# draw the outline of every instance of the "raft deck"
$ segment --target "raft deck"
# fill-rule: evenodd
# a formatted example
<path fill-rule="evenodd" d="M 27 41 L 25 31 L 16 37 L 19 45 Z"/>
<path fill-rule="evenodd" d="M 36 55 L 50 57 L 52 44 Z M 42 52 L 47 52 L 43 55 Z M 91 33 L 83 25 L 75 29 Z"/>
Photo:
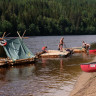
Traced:
<path fill-rule="evenodd" d="M 77 53 L 86 52 L 86 49 L 81 47 L 74 47 L 70 48 L 64 48 L 66 51 L 68 49 L 73 50 L 73 53 Z"/>
<path fill-rule="evenodd" d="M 86 49 L 81 47 L 75 47 L 73 48 L 72 48 L 74 53 L 77 53 L 86 52 Z"/>
<path fill-rule="evenodd" d="M 48 50 L 48 52 L 46 53 L 41 54 L 40 57 L 43 58 L 55 58 L 66 57 L 71 53 L 65 50 L 63 50 L 63 52 L 58 51 L 60 50 Z"/>

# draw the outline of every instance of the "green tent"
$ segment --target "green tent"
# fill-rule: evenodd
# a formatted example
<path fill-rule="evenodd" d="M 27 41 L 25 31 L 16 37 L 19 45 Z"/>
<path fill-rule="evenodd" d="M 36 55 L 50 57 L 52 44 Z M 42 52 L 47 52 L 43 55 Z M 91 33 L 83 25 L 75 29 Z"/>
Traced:
<path fill-rule="evenodd" d="M 5 46 L 3 46 L 6 54 L 10 59 L 15 60 L 22 59 L 26 59 L 30 58 L 35 57 L 34 55 L 28 48 L 24 43 L 22 39 L 18 38 L 13 39 L 5 40 L 7 41 L 7 45 Z"/>

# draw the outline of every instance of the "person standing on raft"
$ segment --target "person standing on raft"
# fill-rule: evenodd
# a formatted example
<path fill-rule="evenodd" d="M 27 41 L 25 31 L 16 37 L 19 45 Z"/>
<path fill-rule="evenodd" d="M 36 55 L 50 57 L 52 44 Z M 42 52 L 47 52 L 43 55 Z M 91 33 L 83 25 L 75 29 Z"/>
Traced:
<path fill-rule="evenodd" d="M 63 47 L 64 41 L 63 42 L 64 38 L 63 36 L 60 40 L 59 45 L 58 46 L 60 51 L 63 51 Z"/>
<path fill-rule="evenodd" d="M 82 43 L 82 47 L 86 49 L 86 44 L 83 40 Z"/>
<path fill-rule="evenodd" d="M 88 44 L 83 41 L 82 42 L 82 47 L 86 49 L 87 51 L 90 47 L 90 44 Z"/>

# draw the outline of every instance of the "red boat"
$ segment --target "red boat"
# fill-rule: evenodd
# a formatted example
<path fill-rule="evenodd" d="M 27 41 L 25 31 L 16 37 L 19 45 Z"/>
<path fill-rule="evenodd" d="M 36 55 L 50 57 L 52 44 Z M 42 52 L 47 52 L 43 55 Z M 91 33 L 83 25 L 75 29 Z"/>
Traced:
<path fill-rule="evenodd" d="M 92 50 L 89 50 L 89 53 L 95 53 L 96 51 L 96 49 Z"/>
<path fill-rule="evenodd" d="M 92 63 L 88 63 L 82 64 L 80 65 L 82 70 L 82 71 L 89 72 L 96 72 L 96 62 L 90 62 Z"/>

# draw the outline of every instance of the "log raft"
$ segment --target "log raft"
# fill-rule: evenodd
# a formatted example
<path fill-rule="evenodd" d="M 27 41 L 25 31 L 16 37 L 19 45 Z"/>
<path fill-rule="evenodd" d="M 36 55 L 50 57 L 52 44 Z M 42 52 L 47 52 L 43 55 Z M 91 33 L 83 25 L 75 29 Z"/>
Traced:
<path fill-rule="evenodd" d="M 19 38 L 10 39 L 6 39 L 6 41 L 3 45 L 2 44 L 3 41 L 1 39 L 0 52 L 0 58 L 1 56 L 0 61 L 0 66 L 11 65 L 15 65 L 20 64 L 18 65 L 25 64 L 31 63 L 30 64 L 35 62 L 36 57 L 35 56 L 24 43 L 22 38 L 21 37 L 19 33 L 18 32 Z M 4 46 L 5 43 L 7 44 L 5 45 Z"/>
<path fill-rule="evenodd" d="M 0 67 L 3 66 L 8 66 L 15 65 L 28 64 L 34 63 L 36 60 L 35 58 L 22 59 L 15 60 L 11 60 L 8 58 L 0 58 Z"/>
<path fill-rule="evenodd" d="M 65 50 L 64 49 L 61 53 L 59 50 L 48 50 L 48 52 L 46 53 L 41 54 L 40 57 L 43 58 L 55 58 L 66 57 L 71 53 L 69 52 Z"/>
<path fill-rule="evenodd" d="M 64 48 L 66 51 L 68 49 L 73 51 L 73 53 L 79 53 L 86 52 L 88 51 L 84 48 L 80 47 L 73 47 L 71 48 Z"/>
<path fill-rule="evenodd" d="M 76 47 L 72 48 L 74 53 L 79 53 L 88 51 L 84 48 L 80 47 Z"/>

